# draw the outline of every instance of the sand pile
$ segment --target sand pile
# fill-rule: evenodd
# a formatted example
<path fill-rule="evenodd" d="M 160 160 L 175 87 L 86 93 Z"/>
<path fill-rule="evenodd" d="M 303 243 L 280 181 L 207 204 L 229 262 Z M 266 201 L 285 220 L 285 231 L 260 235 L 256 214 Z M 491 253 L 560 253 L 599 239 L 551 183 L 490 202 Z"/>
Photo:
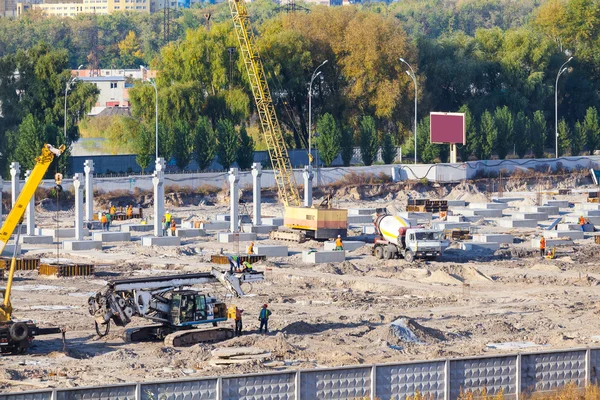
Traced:
<path fill-rule="evenodd" d="M 431 282 L 438 283 L 454 285 L 458 285 L 462 283 L 462 281 L 444 271 L 440 269 L 440 270 L 433 271 L 426 277 L 419 280 L 424 282 L 433 283 Z"/>
<path fill-rule="evenodd" d="M 484 274 L 476 268 L 472 266 L 468 265 L 451 265 L 442 267 L 441 270 L 460 281 L 469 283 L 476 282 L 488 282 L 493 280 L 490 277 Z"/>
<path fill-rule="evenodd" d="M 341 263 L 329 263 L 324 265 L 317 268 L 317 270 L 321 272 L 334 274 L 339 275 L 346 275 L 359 274 L 361 275 L 369 271 L 364 271 L 355 266 L 354 264 L 348 261 L 345 261 Z"/>
<path fill-rule="evenodd" d="M 446 199 L 451 200 L 463 200 L 470 203 L 485 202 L 489 201 L 487 197 L 479 191 L 475 185 L 464 182 L 453 188 L 451 192 L 446 196 Z"/>
<path fill-rule="evenodd" d="M 384 341 L 394 346 L 398 346 L 402 347 L 408 344 L 416 344 L 420 345 L 437 343 L 446 340 L 445 334 L 439 330 L 423 326 L 410 318 L 402 316 L 396 318 L 389 325 L 376 328 L 365 336 L 375 341 L 377 340 Z"/>

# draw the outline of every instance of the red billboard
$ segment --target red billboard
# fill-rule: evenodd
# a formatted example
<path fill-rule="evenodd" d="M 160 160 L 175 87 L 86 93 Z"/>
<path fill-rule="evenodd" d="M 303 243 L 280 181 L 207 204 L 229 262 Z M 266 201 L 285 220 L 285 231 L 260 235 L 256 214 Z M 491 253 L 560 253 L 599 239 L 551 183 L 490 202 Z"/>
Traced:
<path fill-rule="evenodd" d="M 465 115 L 464 113 L 456 113 L 430 112 L 430 139 L 431 143 L 466 144 Z"/>

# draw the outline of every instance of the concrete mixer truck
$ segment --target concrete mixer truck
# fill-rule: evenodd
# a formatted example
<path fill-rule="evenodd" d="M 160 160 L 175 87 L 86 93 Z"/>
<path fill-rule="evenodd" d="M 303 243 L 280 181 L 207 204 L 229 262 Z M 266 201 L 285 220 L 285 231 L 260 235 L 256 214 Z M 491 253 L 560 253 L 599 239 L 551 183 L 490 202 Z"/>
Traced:
<path fill-rule="evenodd" d="M 376 215 L 375 223 L 376 233 L 380 236 L 375 239 L 372 254 L 379 259 L 384 259 L 403 258 L 410 263 L 416 258 L 432 260 L 441 255 L 442 251 L 442 240 L 443 232 L 438 230 L 411 227 L 410 222 L 401 217 L 386 214 Z"/>

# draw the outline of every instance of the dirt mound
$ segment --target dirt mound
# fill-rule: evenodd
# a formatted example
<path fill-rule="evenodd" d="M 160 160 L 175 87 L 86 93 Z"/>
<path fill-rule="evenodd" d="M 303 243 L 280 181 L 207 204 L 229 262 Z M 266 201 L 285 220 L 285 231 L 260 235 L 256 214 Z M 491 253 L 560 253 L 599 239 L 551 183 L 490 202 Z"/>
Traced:
<path fill-rule="evenodd" d="M 445 284 L 458 285 L 462 283 L 462 281 L 442 270 L 437 270 L 432 272 L 425 278 L 420 279 L 421 281 L 426 282 L 432 282 Z"/>
<path fill-rule="evenodd" d="M 438 343 L 446 340 L 446 335 L 441 331 L 421 325 L 411 318 L 399 316 L 389 325 L 380 327 L 372 331 L 366 335 L 372 339 L 384 341 L 390 344 L 403 347 L 408 344 L 429 344 Z"/>
<path fill-rule="evenodd" d="M 289 343 L 285 334 L 279 331 L 275 336 L 267 336 L 255 334 L 244 335 L 244 336 L 234 338 L 225 342 L 220 343 L 220 347 L 254 347 L 271 352 L 275 357 L 290 357 L 298 354 L 300 349 Z"/>
<path fill-rule="evenodd" d="M 349 261 L 345 261 L 341 263 L 329 263 L 324 265 L 317 268 L 318 271 L 328 273 L 339 275 L 347 275 L 358 274 L 363 275 L 369 271 L 364 271 Z"/>
<path fill-rule="evenodd" d="M 472 266 L 468 265 L 451 265 L 449 266 L 445 266 L 440 269 L 445 272 L 451 276 L 463 282 L 476 282 L 478 281 L 483 282 L 488 281 L 492 281 L 492 279 L 478 270 L 478 269 Z"/>
<path fill-rule="evenodd" d="M 289 324 L 280 330 L 287 334 L 309 334 L 316 333 L 319 331 L 316 327 L 306 322 L 302 321 L 298 321 Z"/>

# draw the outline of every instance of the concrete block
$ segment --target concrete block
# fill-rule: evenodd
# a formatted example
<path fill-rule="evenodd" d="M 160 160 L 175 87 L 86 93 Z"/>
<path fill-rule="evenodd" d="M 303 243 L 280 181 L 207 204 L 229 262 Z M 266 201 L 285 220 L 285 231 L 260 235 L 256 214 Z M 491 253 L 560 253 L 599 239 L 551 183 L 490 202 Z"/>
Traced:
<path fill-rule="evenodd" d="M 492 242 L 488 243 L 484 242 L 461 242 L 460 245 L 461 250 L 470 251 L 484 250 L 495 251 L 499 249 L 500 247 L 500 243 Z"/>
<path fill-rule="evenodd" d="M 15 244 L 13 243 L 11 244 L 6 244 L 1 254 L 2 257 L 12 257 L 15 250 Z M 17 247 L 16 255 L 19 256 L 21 253 L 21 247 L 20 243 Z"/>
<path fill-rule="evenodd" d="M 376 213 L 376 209 L 374 208 L 351 208 L 349 209 L 348 210 L 348 216 L 355 215 L 367 215 L 371 216 Z"/>
<path fill-rule="evenodd" d="M 568 214 L 563 217 L 563 221 L 567 223 L 571 223 L 579 225 L 579 218 L 581 214 Z M 585 216 L 584 214 L 585 219 L 589 221 L 591 224 L 596 225 L 600 225 L 600 216 Z"/>
<path fill-rule="evenodd" d="M 278 245 L 254 245 L 254 254 L 267 256 L 270 257 L 288 257 L 288 246 Z"/>
<path fill-rule="evenodd" d="M 374 226 L 363 226 L 362 229 L 362 234 L 376 234 L 376 231 Z"/>
<path fill-rule="evenodd" d="M 228 230 L 230 226 L 229 222 L 217 221 L 209 221 L 207 222 L 201 223 L 201 224 L 200 228 L 205 230 L 206 231 L 224 230 Z"/>
<path fill-rule="evenodd" d="M 206 236 L 206 231 L 202 229 L 186 228 L 180 228 L 176 230 L 176 236 L 181 238 L 184 237 L 199 237 Z"/>
<path fill-rule="evenodd" d="M 102 242 L 93 240 L 86 240 L 80 241 L 71 240 L 63 242 L 63 251 L 75 251 L 96 250 L 102 250 Z"/>
<path fill-rule="evenodd" d="M 562 208 L 568 208 L 569 206 L 569 201 L 565 200 L 547 200 L 544 205 L 547 206 L 552 206 Z"/>
<path fill-rule="evenodd" d="M 461 211 L 456 211 L 457 214 L 461 214 L 465 216 L 476 216 L 484 218 L 501 218 L 503 214 L 503 210 L 499 209 L 465 209 Z"/>
<path fill-rule="evenodd" d="M 432 213 L 424 212 L 401 212 L 397 215 L 403 218 L 410 219 L 414 219 L 420 222 L 430 222 L 432 219 Z"/>
<path fill-rule="evenodd" d="M 311 264 L 320 263 L 332 263 L 341 262 L 345 261 L 345 251 L 318 251 L 304 250 L 302 254 L 302 261 L 306 263 L 313 263 Z"/>
<path fill-rule="evenodd" d="M 93 232 L 92 237 L 93 241 L 108 242 L 125 242 L 131 240 L 131 232 L 105 232 L 99 231 L 101 232 Z"/>
<path fill-rule="evenodd" d="M 370 215 L 348 215 L 347 218 L 349 224 L 372 224 L 373 222 L 373 217 Z"/>
<path fill-rule="evenodd" d="M 484 243 L 502 243 L 513 244 L 513 235 L 509 234 L 473 234 L 473 242 Z"/>
<path fill-rule="evenodd" d="M 458 229 L 469 229 L 470 225 L 470 223 L 466 222 L 458 222 L 460 223 L 452 222 L 434 222 L 432 225 L 434 230 L 435 229 L 439 230 Z"/>
<path fill-rule="evenodd" d="M 561 239 L 546 239 L 546 248 L 547 250 L 553 247 L 564 246 L 572 245 L 574 244 L 572 240 L 563 238 L 559 238 Z M 532 239 L 532 248 L 539 249 L 540 243 L 540 238 L 536 238 Z"/>
<path fill-rule="evenodd" d="M 600 203 L 590 203 L 584 202 L 586 203 L 575 203 L 574 208 L 579 211 L 584 210 L 600 210 Z"/>
<path fill-rule="evenodd" d="M 466 201 L 462 200 L 447 200 L 447 203 L 448 207 L 466 207 L 467 205 Z"/>
<path fill-rule="evenodd" d="M 21 243 L 24 244 L 51 244 L 55 241 L 54 240 L 52 236 L 21 236 Z"/>
<path fill-rule="evenodd" d="M 167 236 L 162 237 L 150 236 L 143 236 L 142 239 L 142 246 L 181 246 L 181 240 L 179 237 Z"/>
<path fill-rule="evenodd" d="M 345 251 L 353 251 L 364 246 L 367 243 L 360 241 L 343 241 L 343 246 Z M 328 242 L 324 242 L 324 250 L 332 251 L 335 250 L 335 242 L 333 241 L 326 241 Z"/>
<path fill-rule="evenodd" d="M 522 197 L 492 197 L 492 199 L 491 200 L 496 203 L 507 203 L 519 201 L 523 201 L 525 199 Z"/>
<path fill-rule="evenodd" d="M 576 223 L 561 223 L 557 225 L 556 230 L 561 231 L 580 230 L 581 230 L 580 225 Z"/>
<path fill-rule="evenodd" d="M 507 208 L 508 208 L 508 204 L 504 203 L 469 203 L 469 208 L 471 209 L 475 209 L 496 210 L 503 210 Z"/>
<path fill-rule="evenodd" d="M 71 238 L 75 237 L 75 228 L 59 228 L 58 230 L 53 228 L 36 228 L 36 235 L 45 236 L 52 236 L 55 241 L 64 238 Z M 83 236 L 89 236 L 89 229 L 85 228 L 84 227 L 83 232 Z"/>
<path fill-rule="evenodd" d="M 549 218 L 547 213 L 539 212 L 515 212 L 517 213 L 513 213 L 511 217 L 516 220 L 531 219 L 537 221 L 544 221 L 549 219 L 547 218 Z"/>
<path fill-rule="evenodd" d="M 217 214 L 216 217 L 216 221 L 224 222 L 230 222 L 230 215 L 228 214 Z M 252 221 L 250 215 L 246 214 L 241 214 L 240 213 L 239 218 L 242 223 L 251 223 Z"/>
<path fill-rule="evenodd" d="M 256 240 L 257 236 L 256 233 L 218 233 L 218 243 L 231 243 L 239 241 L 241 242 L 252 241 Z"/>
<path fill-rule="evenodd" d="M 584 232 L 580 230 L 566 231 L 562 231 L 553 230 L 549 231 L 544 231 L 544 237 L 547 238 L 570 238 L 571 240 L 575 240 L 584 239 Z"/>
<path fill-rule="evenodd" d="M 121 232 L 151 232 L 155 229 L 153 224 L 124 224 L 126 225 L 121 225 Z"/>
<path fill-rule="evenodd" d="M 250 230 L 250 232 L 258 234 L 267 234 L 271 232 L 272 231 L 277 230 L 277 226 L 271 225 L 267 225 L 263 224 L 258 226 L 249 225 L 247 229 L 245 225 L 244 228 L 245 232 L 246 230 Z"/>
<path fill-rule="evenodd" d="M 537 226 L 537 222 L 536 220 L 528 219 L 519 220 L 507 219 L 502 219 L 497 221 L 497 225 L 501 227 L 512 228 L 536 228 Z"/>
<path fill-rule="evenodd" d="M 462 215 L 450 215 L 446 217 L 447 222 L 466 222 L 465 217 Z"/>
<path fill-rule="evenodd" d="M 277 227 L 282 226 L 283 226 L 284 222 L 284 220 L 283 218 L 275 217 L 263 217 L 262 220 L 263 224 L 268 225 L 272 225 Z"/>
<path fill-rule="evenodd" d="M 551 206 L 525 206 L 527 207 L 522 207 L 521 206 L 520 211 L 525 212 L 540 212 L 548 214 L 549 216 L 554 215 L 558 215 L 559 213 L 559 207 Z"/>

